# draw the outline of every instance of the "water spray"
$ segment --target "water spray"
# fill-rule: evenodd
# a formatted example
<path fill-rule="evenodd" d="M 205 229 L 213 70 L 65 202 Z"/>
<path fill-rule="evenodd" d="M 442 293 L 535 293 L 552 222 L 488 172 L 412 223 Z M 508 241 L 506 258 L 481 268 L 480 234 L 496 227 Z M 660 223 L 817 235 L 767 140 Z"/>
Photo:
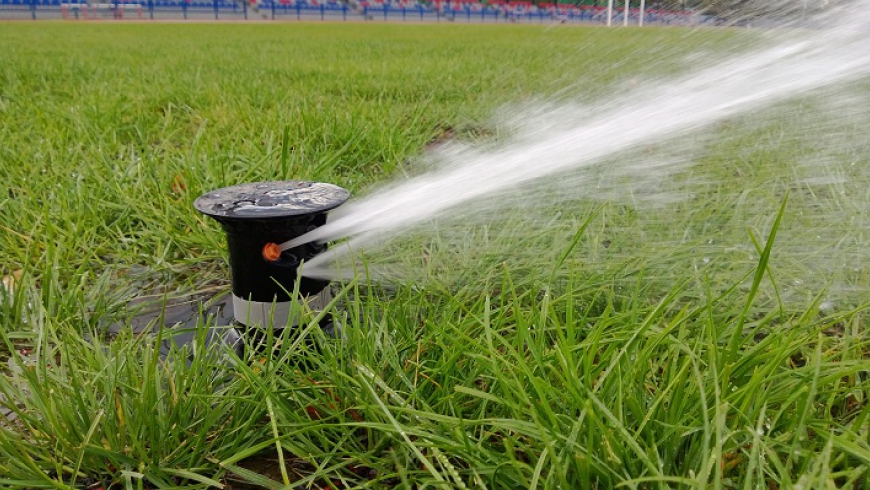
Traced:
<path fill-rule="evenodd" d="M 470 148 L 450 156 L 446 164 L 430 172 L 389 186 L 342 209 L 342 214 L 327 225 L 285 242 L 276 242 L 277 251 L 292 249 L 309 242 L 322 242 L 350 238 L 347 242 L 310 262 L 305 272 L 313 277 L 342 277 L 344 272 L 338 258 L 363 251 L 372 244 L 378 244 L 420 224 L 446 215 L 459 207 L 503 193 L 510 193 L 548 177 L 564 176 L 581 181 L 600 164 L 647 145 L 697 132 L 719 122 L 817 90 L 870 76 L 870 52 L 866 40 L 870 17 L 864 12 L 857 16 L 851 16 L 831 30 L 789 33 L 787 38 L 754 51 L 724 59 L 711 66 L 677 78 L 640 86 L 627 96 L 588 107 L 579 115 L 578 107 L 565 103 L 534 119 L 540 125 L 524 128 L 515 140 L 495 148 Z M 656 172 L 669 175 L 679 168 L 688 168 L 693 162 L 678 161 L 663 169 L 617 163 L 614 170 L 633 178 L 641 178 Z"/>

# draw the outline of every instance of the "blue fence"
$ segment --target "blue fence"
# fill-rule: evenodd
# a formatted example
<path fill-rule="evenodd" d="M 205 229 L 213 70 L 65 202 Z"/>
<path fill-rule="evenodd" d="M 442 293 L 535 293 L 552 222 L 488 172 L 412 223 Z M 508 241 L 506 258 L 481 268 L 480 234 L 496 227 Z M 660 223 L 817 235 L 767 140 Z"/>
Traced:
<path fill-rule="evenodd" d="M 470 22 L 496 23 L 500 22 L 529 23 L 559 22 L 564 23 L 606 23 L 606 16 L 602 11 L 584 10 L 570 10 L 562 13 L 535 9 L 525 10 L 475 6 L 464 4 L 446 9 L 437 9 L 420 3 L 409 7 L 387 4 L 351 8 L 346 4 L 333 1 L 317 3 L 313 0 L 262 0 L 255 6 L 245 1 L 217 0 L 109 0 L 105 2 L 88 4 L 87 0 L 0 0 L 0 18 L 32 18 L 94 19 L 98 18 L 121 19 L 202 19 L 206 18 L 225 19 L 371 20 L 395 21 Z M 710 18 L 664 15 L 649 11 L 644 18 L 644 24 L 705 24 L 713 22 Z M 623 24 L 622 12 L 614 11 L 613 24 Z M 638 24 L 638 14 L 630 11 L 629 23 Z"/>

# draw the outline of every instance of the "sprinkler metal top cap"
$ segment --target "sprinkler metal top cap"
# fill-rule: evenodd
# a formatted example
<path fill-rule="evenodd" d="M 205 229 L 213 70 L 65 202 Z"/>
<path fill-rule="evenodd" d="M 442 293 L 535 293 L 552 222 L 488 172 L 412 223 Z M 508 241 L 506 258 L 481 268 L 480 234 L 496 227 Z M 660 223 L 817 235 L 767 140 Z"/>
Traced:
<path fill-rule="evenodd" d="M 299 181 L 273 181 L 249 183 L 218 189 L 202 195 L 194 203 L 195 208 L 202 213 L 223 221 L 254 219 L 284 218 L 325 212 L 334 209 L 349 199 L 350 192 L 338 186 L 326 183 Z"/>

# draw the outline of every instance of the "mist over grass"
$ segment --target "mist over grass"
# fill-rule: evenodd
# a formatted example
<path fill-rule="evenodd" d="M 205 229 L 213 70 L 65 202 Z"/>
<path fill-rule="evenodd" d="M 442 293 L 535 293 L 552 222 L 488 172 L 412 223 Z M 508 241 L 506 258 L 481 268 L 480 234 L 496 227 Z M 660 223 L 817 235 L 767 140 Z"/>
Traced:
<path fill-rule="evenodd" d="M 307 179 L 336 183 L 362 196 L 389 180 L 420 171 L 415 165 L 435 141 L 498 141 L 513 129 L 496 115 L 507 108 L 548 99 L 593 102 L 763 42 L 763 35 L 737 30 L 559 28 L 514 26 L 272 24 L 263 25 L 56 24 L 3 24 L 0 39 L 0 270 L 15 290 L 0 302 L 1 403 L 17 420 L 0 423 L 0 486 L 11 488 L 79 488 L 98 483 L 119 488 L 238 486 L 239 479 L 266 488 L 314 485 L 336 488 L 613 488 L 821 488 L 827 486 L 861 488 L 870 477 L 866 252 L 867 190 L 866 83 L 857 83 L 726 121 L 705 133 L 622 156 L 638 163 L 693 158 L 692 170 L 643 183 L 602 172 L 595 191 L 571 195 L 568 175 L 531 187 L 523 200 L 495 200 L 487 213 L 473 208 L 416 232 L 363 261 L 362 266 L 397 268 L 401 281 L 373 284 L 362 273 L 337 286 L 331 310 L 345 327 L 342 341 L 323 338 L 312 313 L 306 328 L 287 334 L 271 358 L 235 359 L 228 367 L 203 347 L 159 358 L 149 337 L 104 338 L 102 331 L 135 295 L 214 290 L 229 281 L 223 233 L 191 208 L 196 196 L 219 187 L 260 180 Z M 271 462 L 267 471 L 250 463 L 252 457 Z"/>

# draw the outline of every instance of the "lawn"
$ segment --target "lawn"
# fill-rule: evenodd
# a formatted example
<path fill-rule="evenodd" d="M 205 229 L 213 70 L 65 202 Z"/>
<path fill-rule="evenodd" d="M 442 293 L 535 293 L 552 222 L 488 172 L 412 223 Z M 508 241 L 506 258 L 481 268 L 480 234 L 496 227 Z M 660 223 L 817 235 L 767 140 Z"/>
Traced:
<path fill-rule="evenodd" d="M 664 180 L 623 180 L 602 174 L 600 192 L 540 198 L 558 179 L 498 203 L 502 212 L 480 214 L 474 206 L 395 239 L 367 257 L 373 267 L 403 266 L 399 281 L 375 282 L 362 275 L 334 285 L 338 300 L 331 311 L 344 326 L 342 340 L 328 339 L 313 327 L 288 333 L 271 356 L 223 362 L 216 352 L 175 350 L 162 359 L 151 336 L 106 333 L 109 325 L 131 321 L 126 305 L 136 297 L 225 291 L 229 278 L 223 232 L 191 207 L 196 196 L 217 188 L 251 181 L 296 179 L 332 182 L 362 197 L 387 181 L 422 171 L 421 157 L 445 140 L 495 146 L 512 135 L 504 116 L 551 101 L 585 103 L 618 97 L 645 80 L 661 79 L 766 41 L 752 31 L 487 25 L 42 23 L 0 23 L 0 272 L 7 290 L 0 301 L 0 402 L 15 418 L 0 422 L 0 485 L 4 488 L 284 488 L 290 486 L 325 488 L 866 488 L 870 479 L 870 335 L 867 330 L 870 197 L 867 81 L 818 92 L 613 158 L 639 160 L 690 159 L 694 165 Z"/>

